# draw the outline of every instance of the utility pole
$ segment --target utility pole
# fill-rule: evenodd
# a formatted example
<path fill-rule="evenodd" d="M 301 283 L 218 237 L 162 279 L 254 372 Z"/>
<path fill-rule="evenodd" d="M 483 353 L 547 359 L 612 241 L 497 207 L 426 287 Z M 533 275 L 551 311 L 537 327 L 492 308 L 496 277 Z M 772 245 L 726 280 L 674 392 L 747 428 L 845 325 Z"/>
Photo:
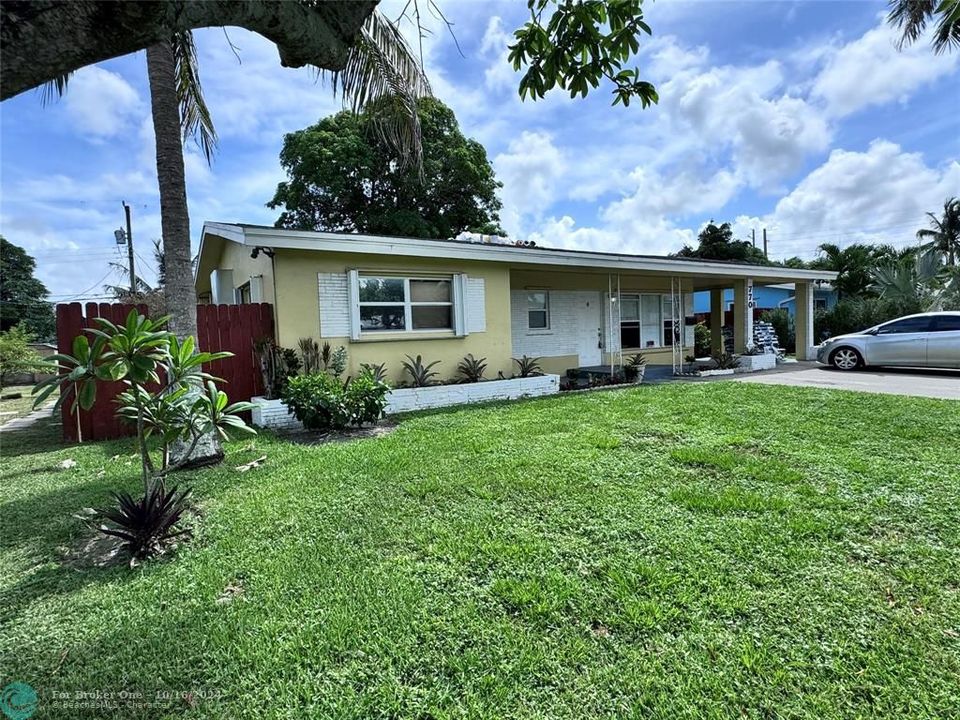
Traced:
<path fill-rule="evenodd" d="M 764 255 L 768 260 L 768 248 L 767 229 L 763 228 L 762 234 L 763 238 L 763 251 Z"/>
<path fill-rule="evenodd" d="M 131 209 L 129 205 L 122 201 L 125 213 L 126 227 L 126 236 L 128 251 L 129 273 L 130 277 L 131 293 L 136 295 L 137 289 L 134 260 L 134 253 L 132 237 Z"/>
<path fill-rule="evenodd" d="M 753 228 L 752 230 L 751 228 L 751 234 L 752 244 L 756 249 L 756 235 L 755 228 Z"/>

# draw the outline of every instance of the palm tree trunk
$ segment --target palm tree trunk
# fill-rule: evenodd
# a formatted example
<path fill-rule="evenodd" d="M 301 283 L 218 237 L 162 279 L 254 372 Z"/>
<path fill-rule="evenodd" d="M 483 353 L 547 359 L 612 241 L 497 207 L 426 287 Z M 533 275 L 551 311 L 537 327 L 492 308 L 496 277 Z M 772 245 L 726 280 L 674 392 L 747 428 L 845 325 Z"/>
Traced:
<path fill-rule="evenodd" d="M 165 268 L 165 296 L 167 311 L 170 315 L 170 330 L 181 339 L 197 335 L 196 306 L 196 295 L 192 269 L 189 219 L 186 194 L 181 122 L 176 88 L 175 57 L 170 43 L 160 43 L 147 48 L 147 64 L 155 137 Z"/>
<path fill-rule="evenodd" d="M 147 48 L 147 64 L 156 146 L 158 183 L 160 192 L 161 222 L 163 240 L 165 281 L 164 292 L 167 311 L 170 316 L 169 329 L 181 340 L 188 336 L 197 337 L 196 295 L 191 262 L 191 248 L 182 141 L 182 127 L 176 84 L 176 62 L 171 42 L 163 42 Z M 204 435 L 199 443 L 188 444 L 177 440 L 171 451 L 173 462 L 184 467 L 201 466 L 219 462 L 223 457 L 223 451 L 215 434 L 211 432 Z"/>

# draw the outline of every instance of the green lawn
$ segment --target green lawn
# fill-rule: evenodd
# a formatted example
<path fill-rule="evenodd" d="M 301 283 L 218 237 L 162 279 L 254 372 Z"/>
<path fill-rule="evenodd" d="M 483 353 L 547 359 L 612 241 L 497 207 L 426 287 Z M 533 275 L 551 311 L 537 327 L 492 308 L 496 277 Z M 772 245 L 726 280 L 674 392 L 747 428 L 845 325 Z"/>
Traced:
<path fill-rule="evenodd" d="M 336 445 L 301 447 L 266 436 L 231 446 L 227 465 L 183 477 L 194 487 L 202 517 L 195 540 L 171 559 L 134 570 L 82 568 L 61 561 L 63 548 L 76 545 L 83 527 L 71 514 L 106 502 L 109 489 L 138 487 L 130 443 L 58 448 L 50 426 L 4 436 L 0 504 L 0 665 L 4 679 L 31 683 L 41 695 L 37 717 L 380 718 L 715 718 L 959 717 L 960 696 L 960 403 L 746 384 L 711 383 L 641 387 L 412 417 L 389 436 Z M 116 693 L 195 693 L 140 709 L 55 709 L 52 698 L 82 691 Z M 266 465 L 243 474 L 233 467 L 265 454 Z M 79 463 L 67 471 L 56 467 L 68 457 Z"/>

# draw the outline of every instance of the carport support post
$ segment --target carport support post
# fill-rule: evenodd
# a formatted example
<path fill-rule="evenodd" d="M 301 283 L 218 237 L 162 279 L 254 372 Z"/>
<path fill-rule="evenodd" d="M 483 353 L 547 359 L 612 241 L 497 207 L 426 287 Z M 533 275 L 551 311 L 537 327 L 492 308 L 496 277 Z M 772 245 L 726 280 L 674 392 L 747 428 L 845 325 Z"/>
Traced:
<path fill-rule="evenodd" d="M 734 281 L 734 310 L 733 314 L 734 324 L 734 353 L 741 354 L 745 353 L 753 341 L 753 295 L 752 278 Z"/>
<path fill-rule="evenodd" d="M 796 315 L 795 319 L 796 337 L 796 355 L 798 360 L 816 360 L 816 355 L 814 333 L 814 292 L 812 283 L 797 281 L 795 285 L 795 301 Z"/>
<path fill-rule="evenodd" d="M 715 354 L 723 351 L 723 335 L 722 330 L 724 323 L 725 310 L 724 305 L 724 288 L 715 288 L 710 290 L 710 316 L 711 350 Z"/>

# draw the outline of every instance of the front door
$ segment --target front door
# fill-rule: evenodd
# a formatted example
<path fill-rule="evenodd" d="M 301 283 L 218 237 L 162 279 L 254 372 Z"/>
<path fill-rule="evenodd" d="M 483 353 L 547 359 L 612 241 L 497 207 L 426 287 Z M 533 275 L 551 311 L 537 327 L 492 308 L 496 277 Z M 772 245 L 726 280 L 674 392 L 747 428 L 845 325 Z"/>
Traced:
<path fill-rule="evenodd" d="M 577 320 L 577 335 L 578 363 L 580 367 L 596 366 L 602 364 L 601 344 L 602 312 L 600 292 L 585 292 L 576 292 Z"/>

